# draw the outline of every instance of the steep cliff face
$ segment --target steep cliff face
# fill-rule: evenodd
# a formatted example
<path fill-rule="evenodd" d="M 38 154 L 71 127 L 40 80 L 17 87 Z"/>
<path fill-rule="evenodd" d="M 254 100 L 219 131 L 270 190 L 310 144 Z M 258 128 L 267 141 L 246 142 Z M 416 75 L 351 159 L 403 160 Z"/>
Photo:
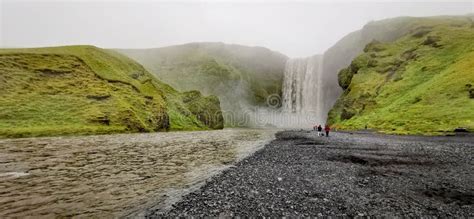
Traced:
<path fill-rule="evenodd" d="M 287 57 L 281 54 L 262 47 L 251 47 L 218 43 L 191 43 L 187 44 L 154 49 L 132 50 L 123 49 L 117 50 L 143 64 L 146 68 L 160 79 L 181 91 L 197 90 L 206 95 L 217 95 L 221 101 L 221 105 L 229 118 L 228 126 L 240 126 L 250 125 L 246 114 L 252 112 L 257 107 L 267 107 L 267 98 L 271 95 L 281 95 L 284 69 Z"/>
<path fill-rule="evenodd" d="M 366 45 L 374 40 L 384 43 L 392 42 L 407 34 L 420 26 L 430 26 L 440 24 L 471 22 L 470 18 L 472 15 L 467 16 L 442 16 L 421 18 L 409 17 L 404 17 L 392 18 L 378 21 L 374 21 L 367 24 L 360 30 L 352 32 L 341 39 L 324 53 L 323 82 L 324 80 L 324 96 L 325 112 L 329 111 L 337 99 L 343 92 L 338 83 L 338 72 L 349 65 L 355 57 L 362 53 Z"/>
<path fill-rule="evenodd" d="M 378 34 L 363 48 L 363 52 L 338 72 L 338 84 L 345 90 L 329 114 L 328 122 L 340 129 L 362 129 L 366 127 L 385 132 L 403 134 L 437 134 L 454 130 L 459 127 L 474 129 L 474 87 L 474 23 L 472 17 L 433 17 L 431 18 L 407 18 L 395 19 L 393 24 L 390 19 L 369 27 L 372 33 L 378 33 L 373 29 L 379 25 L 382 31 L 390 35 Z M 392 29 L 390 25 L 397 27 Z M 360 32 L 361 38 L 364 32 Z"/>
<path fill-rule="evenodd" d="M 2 91 L 0 95 L 0 137 L 16 137 L 73 134 L 87 134 L 129 132 L 146 132 L 171 130 L 221 128 L 223 123 L 219 105 L 219 100 L 215 97 L 203 97 L 199 92 L 192 96 L 178 92 L 168 85 L 161 82 L 149 73 L 139 64 L 115 52 L 106 50 L 91 46 L 70 46 L 66 47 L 39 48 L 35 49 L 0 49 L 0 86 Z M 201 116 L 203 112 L 217 116 L 211 119 Z M 210 107 L 204 109 L 196 106 L 206 105 Z"/>

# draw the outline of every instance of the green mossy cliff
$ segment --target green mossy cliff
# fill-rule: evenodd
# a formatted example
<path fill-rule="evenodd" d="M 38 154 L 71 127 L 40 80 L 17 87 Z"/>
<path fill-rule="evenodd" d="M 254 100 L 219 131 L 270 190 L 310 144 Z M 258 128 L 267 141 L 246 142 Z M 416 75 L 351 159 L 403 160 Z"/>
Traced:
<path fill-rule="evenodd" d="M 139 62 L 165 82 L 180 90 L 196 89 L 207 94 L 221 95 L 231 83 L 240 84 L 243 88 L 248 90 L 249 96 L 245 97 L 248 102 L 252 104 L 261 105 L 265 104 L 268 95 L 281 93 L 284 70 L 288 57 L 282 54 L 275 52 L 263 47 L 251 47 L 233 44 L 215 43 L 210 42 L 208 43 L 192 43 L 153 49 L 121 49 L 117 51 L 127 55 Z"/>
<path fill-rule="evenodd" d="M 246 114 L 258 107 L 267 107 L 267 98 L 271 95 L 281 95 L 284 71 L 287 57 L 281 54 L 262 47 L 252 47 L 220 43 L 191 43 L 153 49 L 122 49 L 118 51 L 134 59 L 156 75 L 159 79 L 181 91 L 198 90 L 207 95 L 217 95 L 221 101 L 221 107 L 226 113 L 226 126 L 243 126 L 250 125 Z"/>
<path fill-rule="evenodd" d="M 218 99 L 214 96 L 204 97 L 198 92 L 193 92 L 192 97 L 187 93 L 180 93 L 168 85 L 161 82 L 134 61 L 116 52 L 91 46 L 67 46 L 61 47 L 22 49 L 0 49 L 0 137 L 17 137 L 80 134 L 89 134 L 135 132 L 147 132 L 173 130 L 191 130 L 216 129 L 224 127 Z"/>
<path fill-rule="evenodd" d="M 329 113 L 328 122 L 336 128 L 352 130 L 368 128 L 388 133 L 403 134 L 441 134 L 445 132 L 451 132 L 456 128 L 461 127 L 474 131 L 474 22 L 472 16 L 457 17 L 406 18 L 403 18 L 404 24 L 402 34 L 392 41 L 383 43 L 375 40 L 366 45 L 364 52 L 354 59 L 349 66 L 341 70 L 338 75 L 339 84 L 345 91 Z M 383 20 L 384 25 L 390 25 L 390 20 Z M 397 24 L 401 19 L 393 19 Z"/>

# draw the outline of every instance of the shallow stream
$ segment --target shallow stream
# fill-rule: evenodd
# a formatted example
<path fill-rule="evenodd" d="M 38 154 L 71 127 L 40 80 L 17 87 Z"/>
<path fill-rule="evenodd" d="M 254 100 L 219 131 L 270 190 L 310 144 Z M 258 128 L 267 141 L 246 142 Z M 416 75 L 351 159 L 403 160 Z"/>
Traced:
<path fill-rule="evenodd" d="M 0 140 L 0 217 L 20 217 L 29 216 L 60 217 L 91 217 L 110 218 L 126 216 L 140 216 L 144 210 L 151 208 L 165 208 L 179 199 L 180 196 L 198 187 L 212 176 L 259 149 L 274 138 L 275 130 L 247 129 L 226 129 L 215 131 L 151 133 L 143 134 L 125 134 L 92 136 L 9 139 Z"/>

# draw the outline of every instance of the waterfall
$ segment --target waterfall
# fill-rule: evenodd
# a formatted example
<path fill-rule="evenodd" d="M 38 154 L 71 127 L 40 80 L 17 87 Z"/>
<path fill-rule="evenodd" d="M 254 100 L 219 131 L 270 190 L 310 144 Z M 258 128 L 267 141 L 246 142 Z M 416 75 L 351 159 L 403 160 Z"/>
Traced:
<path fill-rule="evenodd" d="M 287 125 L 289 127 L 310 127 L 315 124 L 324 124 L 324 120 L 325 116 L 323 111 L 324 107 L 322 83 L 323 55 L 317 55 L 312 57 L 302 58 L 297 58 L 288 60 L 285 67 L 283 87 L 283 102 L 282 104 L 283 112 L 292 117 Z"/>
<path fill-rule="evenodd" d="M 317 94 L 316 109 L 318 113 L 318 117 L 319 123 L 325 122 L 326 120 L 327 115 L 325 115 L 325 106 L 323 101 L 324 93 L 322 79 L 324 63 L 324 55 L 320 55 L 318 63 L 317 78 L 316 86 Z"/>

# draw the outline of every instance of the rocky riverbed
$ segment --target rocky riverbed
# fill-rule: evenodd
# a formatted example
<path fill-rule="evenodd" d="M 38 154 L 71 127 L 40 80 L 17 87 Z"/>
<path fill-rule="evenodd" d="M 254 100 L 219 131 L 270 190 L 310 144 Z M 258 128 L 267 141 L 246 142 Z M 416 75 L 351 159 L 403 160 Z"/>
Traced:
<path fill-rule="evenodd" d="M 392 136 L 367 133 L 335 133 L 329 138 L 317 137 L 315 133 L 304 131 L 287 131 L 278 133 L 276 139 L 252 156 L 245 159 L 207 182 L 200 190 L 190 193 L 168 210 L 152 209 L 147 212 L 147 217 L 174 216 L 323 216 L 327 215 L 350 216 L 384 215 L 389 216 L 428 216 L 451 217 L 474 217 L 474 136 L 452 137 Z"/>
<path fill-rule="evenodd" d="M 274 137 L 275 130 L 243 129 L 226 129 L 217 131 L 154 133 L 146 134 L 129 134 L 71 137 L 8 139 L 0 140 L 0 217 L 73 217 L 115 218 L 120 217 L 134 217 L 142 215 L 145 209 L 164 209 L 183 195 L 201 186 L 205 180 L 261 148 Z"/>

